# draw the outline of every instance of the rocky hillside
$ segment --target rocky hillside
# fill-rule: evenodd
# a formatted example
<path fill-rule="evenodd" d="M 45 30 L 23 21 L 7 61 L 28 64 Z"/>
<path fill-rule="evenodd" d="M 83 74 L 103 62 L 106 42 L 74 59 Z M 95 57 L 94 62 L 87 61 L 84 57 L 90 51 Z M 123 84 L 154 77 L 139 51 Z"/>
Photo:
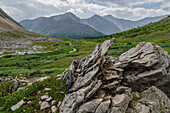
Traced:
<path fill-rule="evenodd" d="M 23 27 L 19 24 L 13 19 L 8 15 L 0 8 L 0 31 L 11 31 L 16 30 L 24 32 L 28 32 L 23 28 L 21 28 Z"/>
<path fill-rule="evenodd" d="M 71 13 L 67 13 L 65 14 L 54 16 L 47 18 L 43 17 L 32 20 L 25 20 L 20 22 L 21 25 L 26 29 L 37 33 L 48 37 L 63 38 L 77 38 L 90 37 L 103 36 L 104 34 L 100 33 L 102 32 L 97 31 L 93 28 L 87 25 L 83 24 L 79 22 L 80 19 L 73 14 Z"/>
<path fill-rule="evenodd" d="M 135 47 L 124 53 L 118 58 L 107 56 L 107 51 L 116 39 L 111 39 L 105 41 L 100 47 L 97 45 L 92 53 L 86 57 L 81 60 L 74 60 L 69 68 L 63 73 L 63 77 L 66 81 L 67 86 L 68 90 L 62 103 L 60 107 L 60 113 L 123 113 L 150 113 L 148 112 L 157 113 L 162 112 L 166 113 L 170 113 L 170 99 L 169 101 L 170 93 L 170 87 L 167 85 L 170 84 L 170 55 L 166 52 L 159 46 L 155 44 L 151 43 L 146 43 L 144 42 L 139 44 Z"/>

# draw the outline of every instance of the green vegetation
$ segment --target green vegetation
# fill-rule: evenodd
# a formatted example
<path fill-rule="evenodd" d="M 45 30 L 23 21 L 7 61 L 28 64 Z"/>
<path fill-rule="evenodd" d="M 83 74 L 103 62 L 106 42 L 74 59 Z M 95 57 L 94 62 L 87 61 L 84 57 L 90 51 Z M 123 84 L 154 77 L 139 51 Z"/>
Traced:
<path fill-rule="evenodd" d="M 5 77 L 10 76 L 15 77 L 18 75 L 22 74 L 23 77 L 30 79 L 36 77 L 40 77 L 54 75 L 54 77 L 49 78 L 41 82 L 36 82 L 29 86 L 25 89 L 14 92 L 9 91 L 9 86 L 14 82 L 0 82 L 0 112 L 4 113 L 11 112 L 10 107 L 16 104 L 22 99 L 26 102 L 31 101 L 31 103 L 24 104 L 21 108 L 16 110 L 15 113 L 27 111 L 29 113 L 36 112 L 40 112 L 38 110 L 40 106 L 38 102 L 41 96 L 46 92 L 54 99 L 58 101 L 64 99 L 64 94 L 61 93 L 66 91 L 66 87 L 65 83 L 61 80 L 57 80 L 57 78 L 55 75 L 61 74 L 65 69 L 69 67 L 72 61 L 75 60 L 81 59 L 89 54 L 93 50 L 97 43 L 101 44 L 105 40 L 114 37 L 116 38 L 116 42 L 113 45 L 109 50 L 109 55 L 112 56 L 117 57 L 124 52 L 135 46 L 141 42 L 153 42 L 159 45 L 163 48 L 170 54 L 170 17 L 168 17 L 156 23 L 152 23 L 148 25 L 119 33 L 103 37 L 90 37 L 83 39 L 71 39 L 67 38 L 57 39 L 52 40 L 59 40 L 55 42 L 34 42 L 31 46 L 37 45 L 42 47 L 44 51 L 50 51 L 52 52 L 44 53 L 29 54 L 21 55 L 7 55 L 0 58 L 0 77 Z M 4 35 L 15 37 L 17 38 L 19 34 L 7 33 L 7 31 Z M 44 91 L 44 88 L 50 88 L 53 90 L 48 91 Z M 31 74 L 36 71 L 38 73 Z M 134 100 L 138 100 L 138 98 L 134 98 Z M 36 92 L 41 91 L 40 94 Z M 21 50 L 26 48 L 20 48 Z M 76 49 L 76 51 L 72 50 Z"/>
<path fill-rule="evenodd" d="M 65 94 L 61 93 L 66 91 L 66 86 L 62 79 L 58 80 L 57 81 L 56 77 L 52 77 L 52 78 L 47 79 L 42 82 L 36 82 L 31 85 L 27 87 L 25 88 L 27 89 L 17 91 L 10 95 L 4 97 L 0 97 L 0 112 L 3 113 L 12 113 L 12 111 L 10 109 L 11 106 L 16 104 L 21 100 L 23 99 L 25 103 L 31 101 L 31 103 L 26 104 L 21 107 L 21 109 L 17 109 L 14 113 L 18 113 L 26 111 L 27 113 L 38 112 L 39 112 L 40 105 L 39 104 L 40 96 L 41 96 L 46 92 L 48 92 L 48 95 L 52 97 L 54 99 L 58 101 L 62 101 L 64 97 L 64 95 Z M 53 90 L 45 91 L 44 91 L 44 88 L 50 88 Z M 39 94 L 38 91 L 41 91 Z M 36 109 L 37 111 L 34 110 Z"/>
<path fill-rule="evenodd" d="M 5 32 L 0 32 L 0 37 L 4 37 L 5 36 L 6 37 L 19 38 L 34 37 L 36 37 L 34 38 L 38 37 L 42 36 L 34 33 L 29 32 L 31 33 L 26 33 L 18 31 L 7 31 Z"/>

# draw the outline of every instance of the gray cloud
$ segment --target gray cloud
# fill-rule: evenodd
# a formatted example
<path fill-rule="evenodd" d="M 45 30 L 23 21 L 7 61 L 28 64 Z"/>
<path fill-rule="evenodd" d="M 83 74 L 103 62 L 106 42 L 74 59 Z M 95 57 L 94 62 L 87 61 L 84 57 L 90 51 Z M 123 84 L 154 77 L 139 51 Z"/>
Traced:
<path fill-rule="evenodd" d="M 97 1 L 100 2 L 106 2 L 111 3 L 115 6 L 121 7 L 119 6 L 124 7 L 130 7 L 134 5 L 144 4 L 145 3 L 149 3 L 154 2 L 152 3 L 157 2 L 162 2 L 166 0 L 95 0 L 97 3 Z"/>

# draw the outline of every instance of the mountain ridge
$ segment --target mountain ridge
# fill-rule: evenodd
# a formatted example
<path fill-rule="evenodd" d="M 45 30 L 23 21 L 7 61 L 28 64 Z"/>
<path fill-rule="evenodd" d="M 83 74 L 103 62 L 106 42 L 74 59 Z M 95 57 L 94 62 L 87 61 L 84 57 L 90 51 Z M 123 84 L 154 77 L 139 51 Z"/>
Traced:
<path fill-rule="evenodd" d="M 129 30 L 134 28 L 149 24 L 149 23 L 158 21 L 168 16 L 168 15 L 157 16 L 153 17 L 148 17 L 138 20 L 135 21 L 122 19 L 117 18 L 111 15 L 106 15 L 102 17 L 110 21 L 119 27 L 120 30 L 123 31 Z"/>
<path fill-rule="evenodd" d="M 88 37 L 103 36 L 104 34 L 108 35 L 117 33 L 131 29 L 148 24 L 152 22 L 158 21 L 167 16 L 167 15 L 160 16 L 154 17 L 150 17 L 144 18 L 140 20 L 135 21 L 122 19 L 117 18 L 110 15 L 101 16 L 96 14 L 91 17 L 86 19 L 82 19 L 78 17 L 74 14 L 70 12 L 68 12 L 66 13 L 49 17 L 41 17 L 33 19 L 27 19 L 19 22 L 24 28 L 28 30 L 48 37 L 61 38 L 79 38 Z"/>
<path fill-rule="evenodd" d="M 91 27 L 87 25 L 83 24 L 79 22 L 81 20 L 77 16 L 72 13 L 69 12 L 64 14 L 45 18 L 39 18 L 31 20 L 24 20 L 20 22 L 21 25 L 28 30 L 33 31 L 42 35 L 49 37 L 68 38 L 81 38 L 91 36 L 103 36 L 104 34 L 100 33 L 102 32 L 97 31 Z"/>

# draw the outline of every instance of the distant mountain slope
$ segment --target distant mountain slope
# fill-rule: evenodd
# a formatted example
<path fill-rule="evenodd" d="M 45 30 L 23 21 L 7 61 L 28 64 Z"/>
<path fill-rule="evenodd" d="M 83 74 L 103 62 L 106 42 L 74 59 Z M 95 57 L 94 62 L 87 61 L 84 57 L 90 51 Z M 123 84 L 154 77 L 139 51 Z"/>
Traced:
<path fill-rule="evenodd" d="M 34 51 L 34 50 L 31 46 L 35 45 L 34 44 L 34 42 L 46 42 L 53 41 L 41 35 L 28 31 L 25 29 L 13 19 L 6 13 L 1 9 L 0 10 L 0 58 L 5 54 L 18 54 L 18 53 Z"/>
<path fill-rule="evenodd" d="M 54 16 L 47 18 L 43 17 L 32 20 L 25 20 L 20 22 L 21 25 L 28 30 L 32 31 L 45 36 L 50 37 L 68 38 L 79 38 L 95 36 L 101 36 L 105 35 L 97 31 L 91 27 L 87 25 L 85 25 L 81 23 L 79 23 L 80 19 L 73 14 L 71 13 L 67 13 L 65 14 Z"/>
<path fill-rule="evenodd" d="M 13 19 L 9 16 L 0 8 L 0 30 L 3 31 L 11 31 L 16 30 L 24 32 L 28 32 L 23 28 L 21 28 L 23 27 L 19 24 Z"/>
<path fill-rule="evenodd" d="M 116 18 L 111 15 L 107 15 L 102 17 L 104 18 L 115 24 L 117 26 L 118 26 L 121 31 L 124 31 L 134 28 L 148 24 L 152 22 L 155 22 L 160 20 L 166 17 L 167 17 L 167 15 L 154 17 L 149 17 L 136 21 L 127 20 L 123 19 Z"/>
<path fill-rule="evenodd" d="M 119 28 L 113 23 L 102 17 L 98 15 L 95 15 L 91 17 L 91 18 L 79 20 L 82 22 L 80 23 L 86 24 L 92 27 L 98 31 L 102 32 L 103 33 L 108 35 L 111 34 L 121 32 Z"/>

